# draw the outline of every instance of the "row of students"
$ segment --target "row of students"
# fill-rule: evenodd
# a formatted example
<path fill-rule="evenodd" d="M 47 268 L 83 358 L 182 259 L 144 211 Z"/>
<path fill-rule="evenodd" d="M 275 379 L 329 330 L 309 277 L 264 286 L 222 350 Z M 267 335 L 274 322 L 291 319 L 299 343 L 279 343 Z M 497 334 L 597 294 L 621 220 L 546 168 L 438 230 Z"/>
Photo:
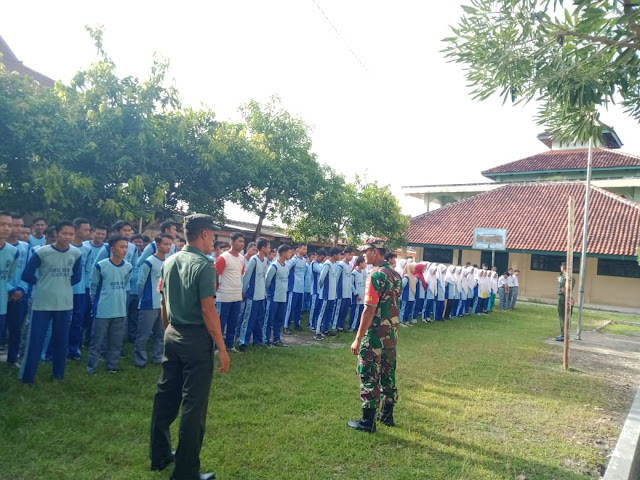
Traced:
<path fill-rule="evenodd" d="M 402 289 L 400 319 L 400 325 L 406 327 L 416 323 L 420 315 L 423 322 L 442 321 L 448 318 L 455 318 L 472 314 L 485 315 L 493 311 L 496 295 L 500 296 L 500 309 L 514 309 L 517 298 L 518 280 L 519 271 L 510 269 L 499 278 L 496 266 L 490 271 L 485 263 L 480 269 L 475 265 L 468 264 L 464 266 L 445 265 L 428 262 L 402 262 Z"/>

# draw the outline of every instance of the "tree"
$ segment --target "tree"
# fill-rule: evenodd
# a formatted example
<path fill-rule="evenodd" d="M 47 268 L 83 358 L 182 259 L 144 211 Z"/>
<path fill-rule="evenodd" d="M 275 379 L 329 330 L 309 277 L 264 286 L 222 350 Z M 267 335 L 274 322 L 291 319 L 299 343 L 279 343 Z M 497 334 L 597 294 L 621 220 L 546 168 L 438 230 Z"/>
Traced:
<path fill-rule="evenodd" d="M 462 6 L 465 13 L 457 26 L 451 29 L 455 35 L 444 39 L 448 46 L 444 51 L 450 60 L 465 65 L 466 77 L 473 88 L 473 98 L 482 100 L 498 93 L 507 101 L 519 102 L 540 101 L 538 122 L 551 130 L 557 139 L 575 140 L 600 139 L 604 128 L 610 128 L 600 122 L 598 107 L 620 100 L 625 111 L 640 122 L 640 2 L 636 0 L 574 0 L 571 7 L 565 7 L 567 0 L 471 0 L 471 6 Z"/>
<path fill-rule="evenodd" d="M 238 193 L 235 200 L 246 210 L 259 218 L 255 236 L 259 236 L 265 218 L 280 218 L 286 225 L 294 224 L 301 211 L 308 209 L 323 178 L 321 167 L 311 151 L 311 141 L 308 134 L 308 127 L 300 118 L 294 117 L 280 106 L 280 99 L 274 96 L 264 106 L 254 100 L 240 107 L 247 128 L 240 134 L 247 140 L 244 161 L 237 166 L 238 171 L 249 170 L 248 187 Z"/>

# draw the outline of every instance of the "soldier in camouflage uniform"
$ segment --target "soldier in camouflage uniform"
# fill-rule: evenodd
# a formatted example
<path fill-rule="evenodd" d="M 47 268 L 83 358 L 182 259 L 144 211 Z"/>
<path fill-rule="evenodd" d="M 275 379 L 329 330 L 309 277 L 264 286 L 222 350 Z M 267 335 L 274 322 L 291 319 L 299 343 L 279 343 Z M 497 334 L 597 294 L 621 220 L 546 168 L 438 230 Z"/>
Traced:
<path fill-rule="evenodd" d="M 361 379 L 360 395 L 362 402 L 362 418 L 357 421 L 349 421 L 348 426 L 355 429 L 372 433 L 376 430 L 375 421 L 381 393 L 384 399 L 382 410 L 378 418 L 388 426 L 394 426 L 393 409 L 398 397 L 395 379 L 397 334 L 399 322 L 399 301 L 401 294 L 401 277 L 384 259 L 385 251 L 384 244 L 380 242 L 363 246 L 368 264 L 375 265 L 368 278 L 365 294 L 365 308 L 362 315 L 359 329 L 351 348 L 352 353 L 358 356 L 357 372 Z"/>

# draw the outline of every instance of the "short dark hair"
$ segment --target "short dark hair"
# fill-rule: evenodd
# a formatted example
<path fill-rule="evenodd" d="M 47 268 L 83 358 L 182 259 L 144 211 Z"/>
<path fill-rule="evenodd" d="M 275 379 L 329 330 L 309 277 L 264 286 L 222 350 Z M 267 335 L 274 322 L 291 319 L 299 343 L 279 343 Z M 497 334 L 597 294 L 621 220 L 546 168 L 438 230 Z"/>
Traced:
<path fill-rule="evenodd" d="M 514 272 L 518 272 L 519 274 L 520 270 L 519 269 L 515 269 Z"/>
<path fill-rule="evenodd" d="M 154 240 L 156 243 L 157 244 L 162 243 L 162 240 L 166 238 L 170 239 L 173 243 L 174 239 L 170 234 L 163 233 L 156 236 Z"/>
<path fill-rule="evenodd" d="M 471 262 L 467 262 L 466 261 L 465 266 L 470 266 L 471 264 Z"/>
<path fill-rule="evenodd" d="M 332 256 L 337 255 L 341 253 L 340 249 L 339 249 L 336 247 L 331 247 L 330 251 L 329 252 L 330 256 Z"/>
<path fill-rule="evenodd" d="M 248 250 L 249 248 L 256 247 L 257 249 L 257 246 L 255 242 L 251 242 L 247 245 L 246 245 L 245 249 Z"/>
<path fill-rule="evenodd" d="M 397 258 L 397 255 L 395 253 L 391 252 L 384 254 L 384 259 L 387 261 L 391 260 L 393 258 Z"/>
<path fill-rule="evenodd" d="M 356 264 L 358 267 L 361 263 L 365 262 L 365 258 L 361 256 L 359 258 L 358 256 L 356 260 Z"/>
<path fill-rule="evenodd" d="M 284 244 L 283 244 L 278 247 L 277 252 L 280 255 L 289 251 L 293 249 L 290 245 Z"/>
<path fill-rule="evenodd" d="M 268 245 L 270 245 L 270 241 L 267 239 L 263 237 L 259 237 L 256 241 L 257 248 L 260 250 Z"/>
<path fill-rule="evenodd" d="M 15 212 L 11 214 L 11 218 L 14 219 L 21 219 L 24 217 L 20 214 Z"/>
<path fill-rule="evenodd" d="M 90 222 L 88 219 L 81 217 L 79 217 L 75 219 L 74 218 L 73 223 L 74 229 L 76 230 L 81 227 L 80 226 L 84 224 L 89 224 L 90 226 Z"/>
<path fill-rule="evenodd" d="M 112 231 L 119 231 L 126 226 L 133 228 L 132 224 L 130 222 L 123 220 L 119 220 L 112 225 L 111 230 Z"/>
<path fill-rule="evenodd" d="M 56 231 L 59 232 L 60 232 L 62 228 L 68 226 L 74 228 L 75 231 L 75 228 L 72 222 L 65 220 L 61 220 L 63 221 L 58 222 L 56 226 Z"/>
<path fill-rule="evenodd" d="M 47 224 L 47 220 L 43 217 L 39 217 L 33 220 L 33 222 L 34 224 L 39 221 L 42 221 L 46 223 L 44 224 Z"/>
<path fill-rule="evenodd" d="M 316 253 L 316 255 L 321 256 L 327 256 L 327 251 L 321 248 Z"/>
<path fill-rule="evenodd" d="M 107 231 L 108 229 L 105 225 L 99 224 L 100 225 L 96 225 L 92 226 L 91 231 L 102 230 L 103 230 Z"/>
<path fill-rule="evenodd" d="M 473 266 L 473 268 L 477 269 L 478 267 L 478 265 L 476 264 L 471 265 Z"/>
<path fill-rule="evenodd" d="M 351 247 L 346 247 L 343 251 L 342 253 L 353 253 L 354 251 L 355 250 Z"/>
<path fill-rule="evenodd" d="M 12 217 L 12 214 L 8 211 L 0 211 L 0 216 L 7 216 Z"/>
<path fill-rule="evenodd" d="M 150 243 L 151 241 L 150 237 L 146 235 L 144 235 L 142 236 L 143 242 Z"/>
<path fill-rule="evenodd" d="M 176 225 L 174 222 L 170 221 L 163 221 L 160 226 L 160 229 L 161 233 L 165 233 L 165 231 Z"/>
<path fill-rule="evenodd" d="M 487 267 L 488 269 L 488 264 L 486 263 L 482 263 L 482 267 Z"/>
<path fill-rule="evenodd" d="M 215 240 L 213 246 L 214 250 L 220 248 L 222 248 L 223 241 L 219 241 Z"/>
<path fill-rule="evenodd" d="M 509 272 L 507 271 L 506 271 L 502 274 L 505 275 L 510 276 Z"/>
<path fill-rule="evenodd" d="M 123 240 L 128 242 L 128 241 L 124 236 L 120 235 L 115 235 L 108 239 L 108 244 L 110 248 L 114 247 L 119 241 L 123 241 Z"/>
<path fill-rule="evenodd" d="M 139 234 L 138 234 L 131 236 L 131 242 L 133 242 L 133 240 L 139 239 L 143 241 L 144 241 L 143 236 Z"/>
<path fill-rule="evenodd" d="M 230 248 L 230 244 L 227 242 L 223 242 L 225 241 L 221 242 L 220 247 L 221 249 L 226 248 Z"/>
<path fill-rule="evenodd" d="M 55 226 L 51 226 L 47 228 L 45 232 L 45 236 L 53 236 L 57 231 L 57 227 Z"/>
<path fill-rule="evenodd" d="M 244 234 L 240 232 L 233 232 L 230 236 L 231 241 L 235 241 L 239 238 L 245 238 Z"/>
<path fill-rule="evenodd" d="M 181 243 L 186 243 L 186 239 L 180 236 L 177 236 L 178 241 L 183 242 Z"/>

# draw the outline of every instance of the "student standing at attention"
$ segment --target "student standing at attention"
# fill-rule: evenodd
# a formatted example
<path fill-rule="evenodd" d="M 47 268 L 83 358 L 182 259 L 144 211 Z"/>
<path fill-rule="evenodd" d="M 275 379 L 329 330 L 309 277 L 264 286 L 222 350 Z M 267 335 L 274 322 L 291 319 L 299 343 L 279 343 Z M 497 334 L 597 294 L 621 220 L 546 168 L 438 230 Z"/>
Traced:
<path fill-rule="evenodd" d="M 46 244 L 46 238 L 45 233 L 47 230 L 47 223 L 44 218 L 40 217 L 35 219 L 33 223 L 33 233 L 30 237 L 28 242 L 32 248 L 43 246 Z"/>
<path fill-rule="evenodd" d="M 91 374 L 96 373 L 101 354 L 104 352 L 106 357 L 106 370 L 112 373 L 118 372 L 121 348 L 123 344 L 125 332 L 125 319 L 127 312 L 127 296 L 126 289 L 130 282 L 133 266 L 123 258 L 127 255 L 128 243 L 127 239 L 121 236 L 115 236 L 109 239 L 111 258 L 102 260 L 96 264 L 92 275 L 90 295 L 93 300 L 94 316 L 94 321 L 87 368 L 87 373 Z"/>
<path fill-rule="evenodd" d="M 69 246 L 75 235 L 75 228 L 70 221 L 62 221 L 57 226 L 57 239 L 54 244 L 41 247 L 34 252 L 25 269 L 22 279 L 33 286 L 33 293 L 31 327 L 28 335 L 25 356 L 19 375 L 24 383 L 33 385 L 48 328 L 52 325 L 52 355 L 53 366 L 52 379 L 56 380 L 64 378 L 70 326 L 73 307 L 73 286 L 81 280 L 81 250 Z"/>
<path fill-rule="evenodd" d="M 352 306 L 350 326 L 350 331 L 357 331 L 360 324 L 360 318 L 364 309 L 365 290 L 367 277 L 366 266 L 366 261 L 364 257 L 358 257 L 356 261 L 356 267 L 352 273 L 355 304 Z"/>
<path fill-rule="evenodd" d="M 264 238 L 257 238 L 257 242 L 258 253 L 252 257 L 248 264 L 243 280 L 243 297 L 245 300 L 245 306 L 242 315 L 242 321 L 239 336 L 239 345 L 238 349 L 243 353 L 247 350 L 250 340 L 253 339 L 254 345 L 263 345 L 262 337 L 265 312 L 265 303 L 266 293 L 265 280 L 268 263 L 267 255 L 270 253 L 270 241 Z"/>
<path fill-rule="evenodd" d="M 291 334 L 291 320 L 293 320 L 295 330 L 302 330 L 300 324 L 304 298 L 305 276 L 307 269 L 307 244 L 300 244 L 295 249 L 295 256 L 288 261 L 290 267 L 288 283 L 287 304 L 284 321 L 284 333 L 288 335 Z"/>
<path fill-rule="evenodd" d="M 8 298 L 7 293 L 9 289 L 9 284 L 14 276 L 19 260 L 19 252 L 17 248 L 7 242 L 7 240 L 11 234 L 12 230 L 12 217 L 10 213 L 4 211 L 0 213 L 0 293 L 0 331 L 0 338 L 2 338 L 6 329 L 7 323 L 7 318 Z"/>
<path fill-rule="evenodd" d="M 343 250 L 344 258 L 336 263 L 337 293 L 335 312 L 333 323 L 333 328 L 338 332 L 343 332 L 345 326 L 346 320 L 352 300 L 353 290 L 353 283 L 351 275 L 351 268 L 350 264 L 353 257 L 353 248 L 347 247 Z"/>
<path fill-rule="evenodd" d="M 157 288 L 162 268 L 166 258 L 174 244 L 172 235 L 162 234 L 155 238 L 156 249 L 154 254 L 148 257 L 139 268 L 137 288 L 139 303 L 139 314 L 134 351 L 134 365 L 139 368 L 145 368 L 147 361 L 147 344 L 150 337 L 152 341 L 152 363 L 159 365 L 162 361 L 162 357 L 164 330 L 161 317 L 161 295 Z"/>
<path fill-rule="evenodd" d="M 83 243 L 91 237 L 91 229 L 89 220 L 82 218 L 77 218 L 72 221 L 75 229 L 75 237 L 70 246 L 80 249 L 81 255 L 82 278 L 80 282 L 73 286 L 73 308 L 72 319 L 69 334 L 68 358 L 74 360 L 80 360 L 81 356 L 80 350 L 83 333 L 83 329 L 86 313 L 86 308 L 89 301 L 84 279 L 86 260 L 88 256 L 89 250 Z"/>
<path fill-rule="evenodd" d="M 287 306 L 287 289 L 290 276 L 289 274 L 293 264 L 288 262 L 294 250 L 289 246 L 284 244 L 279 246 L 278 251 L 278 258 L 268 268 L 265 281 L 267 296 L 266 318 L 263 330 L 264 341 L 267 346 L 283 346 L 280 335 L 280 331 L 284 321 L 285 313 Z M 273 342 L 270 341 L 273 336 Z"/>

